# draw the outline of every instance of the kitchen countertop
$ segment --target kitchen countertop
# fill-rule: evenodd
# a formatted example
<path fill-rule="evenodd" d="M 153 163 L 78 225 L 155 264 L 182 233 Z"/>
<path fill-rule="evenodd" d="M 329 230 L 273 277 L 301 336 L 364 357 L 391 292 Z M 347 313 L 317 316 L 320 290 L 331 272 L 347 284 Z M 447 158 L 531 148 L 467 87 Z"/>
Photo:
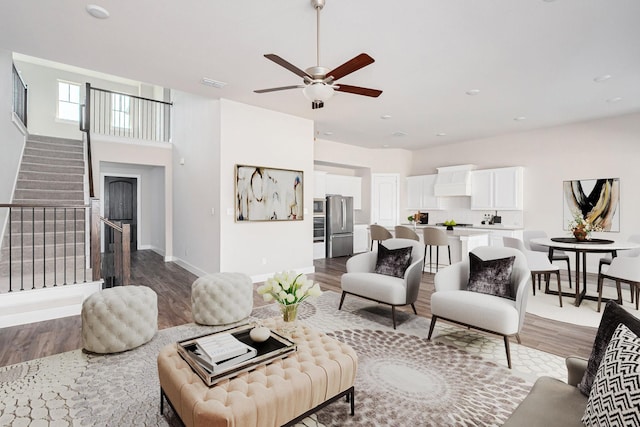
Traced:
<path fill-rule="evenodd" d="M 517 226 L 498 224 L 491 225 L 487 224 L 480 224 L 469 227 L 459 227 L 453 226 L 455 230 L 509 230 L 521 230 L 525 229 L 521 226 Z M 417 229 L 422 229 L 426 227 L 445 228 L 447 226 L 437 226 L 433 224 L 419 224 L 414 227 Z M 404 223 L 400 225 L 403 225 L 413 227 L 414 224 Z M 387 227 L 392 231 L 393 227 Z"/>

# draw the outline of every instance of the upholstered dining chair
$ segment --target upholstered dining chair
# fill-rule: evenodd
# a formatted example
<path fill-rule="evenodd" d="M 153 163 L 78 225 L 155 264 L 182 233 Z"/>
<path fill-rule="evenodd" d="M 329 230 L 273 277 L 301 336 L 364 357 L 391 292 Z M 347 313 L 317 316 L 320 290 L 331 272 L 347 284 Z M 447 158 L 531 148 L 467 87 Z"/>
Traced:
<path fill-rule="evenodd" d="M 436 249 L 436 272 L 438 272 L 439 266 L 439 246 L 446 246 L 448 250 L 449 264 L 451 264 L 451 249 L 449 243 L 447 234 L 443 230 L 433 227 L 425 227 L 423 230 L 423 241 L 425 246 L 424 263 L 426 266 L 426 254 L 428 248 L 429 254 L 429 272 L 432 273 L 432 250 L 435 245 Z"/>
<path fill-rule="evenodd" d="M 432 318 L 427 339 L 431 339 L 437 320 L 441 319 L 467 327 L 503 336 L 508 365 L 511 369 L 511 360 L 509 344 L 509 337 L 514 335 L 520 344 L 519 334 L 524 323 L 528 296 L 529 272 L 524 254 L 513 248 L 490 246 L 483 246 L 471 250 L 469 257 L 475 256 L 482 260 L 480 264 L 497 264 L 492 267 L 493 271 L 474 271 L 470 259 L 457 262 L 437 273 L 434 279 L 435 291 L 431 297 Z M 502 291 L 509 291 L 510 298 L 472 290 L 469 286 L 470 272 L 476 282 L 479 277 L 490 278 L 502 278 Z M 509 276 L 505 263 L 509 257 L 514 257 Z M 479 262 L 474 261 L 474 267 Z"/>
<path fill-rule="evenodd" d="M 599 260 L 598 273 L 599 275 L 602 271 L 603 265 L 610 265 L 613 258 L 611 254 L 607 254 Z M 636 257 L 640 256 L 640 249 L 634 249 L 630 250 L 620 251 L 616 256 L 629 257 Z M 636 243 L 640 243 L 640 234 L 634 234 L 629 236 L 628 241 Z M 634 291 L 633 286 L 630 285 L 631 301 L 633 304 L 634 300 Z"/>
<path fill-rule="evenodd" d="M 378 243 L 385 240 L 392 238 L 393 236 L 389 230 L 382 226 L 377 224 L 371 224 L 369 228 L 370 229 L 371 245 L 370 250 L 373 250 L 373 245 L 374 241 L 378 241 Z"/>
<path fill-rule="evenodd" d="M 395 238 L 402 238 L 414 240 L 418 241 L 420 240 L 418 235 L 412 228 L 405 226 L 401 225 L 397 225 L 396 227 L 395 225 Z"/>
<path fill-rule="evenodd" d="M 417 299 L 420 285 L 423 259 L 423 248 L 421 243 L 410 239 L 404 239 L 392 238 L 380 243 L 375 251 L 358 254 L 350 258 L 346 264 L 346 273 L 342 275 L 341 280 L 342 294 L 338 310 L 340 310 L 347 294 L 353 295 L 380 303 L 391 305 L 393 328 L 396 328 L 395 306 L 410 305 L 417 316 L 417 312 L 414 304 Z M 410 259 L 406 259 L 408 266 L 404 271 L 397 271 L 397 276 L 389 275 L 390 271 L 381 267 L 379 260 L 386 252 L 411 247 Z M 384 275 L 375 271 L 384 271 Z"/>
<path fill-rule="evenodd" d="M 523 237 L 524 245 L 526 249 L 538 252 L 545 252 L 548 256 L 549 248 L 545 246 L 537 244 L 531 242 L 531 239 L 538 238 L 548 238 L 547 233 L 541 230 L 523 230 Z M 559 261 L 567 263 L 567 271 L 568 275 L 569 287 L 572 288 L 572 281 L 569 256 L 565 252 L 561 250 L 554 250 L 553 255 L 552 261 Z"/>
<path fill-rule="evenodd" d="M 622 305 L 621 282 L 629 283 L 632 294 L 632 299 L 635 292 L 636 311 L 639 309 L 640 285 L 640 257 L 623 257 L 617 256 L 611 260 L 609 267 L 605 273 L 598 273 L 598 300 L 597 311 L 600 312 L 602 296 L 603 280 L 606 279 L 614 280 L 616 283 L 618 302 Z"/>
<path fill-rule="evenodd" d="M 547 256 L 543 253 L 529 250 L 526 249 L 522 240 L 516 238 L 504 236 L 503 241 L 504 246 L 517 249 L 525 255 L 528 267 L 531 273 L 533 295 L 535 295 L 535 285 L 536 278 L 537 276 L 539 285 L 544 275 L 546 284 L 545 288 L 547 292 L 549 288 L 550 275 L 555 274 L 557 278 L 558 294 L 560 307 L 563 307 L 562 298 L 562 293 L 560 277 L 560 268 L 550 262 Z"/>

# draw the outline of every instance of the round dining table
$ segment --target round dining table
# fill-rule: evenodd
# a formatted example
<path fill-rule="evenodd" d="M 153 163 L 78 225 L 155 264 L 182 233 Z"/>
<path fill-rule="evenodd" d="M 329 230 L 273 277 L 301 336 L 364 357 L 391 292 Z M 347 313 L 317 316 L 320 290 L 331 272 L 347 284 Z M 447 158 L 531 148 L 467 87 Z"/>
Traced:
<path fill-rule="evenodd" d="M 571 252 L 575 252 L 575 305 L 579 306 L 583 299 L 597 300 L 597 296 L 589 295 L 586 292 L 587 284 L 586 255 L 589 253 L 610 253 L 613 257 L 617 257 L 617 251 L 635 249 L 640 248 L 640 243 L 625 241 L 618 241 L 606 239 L 598 239 L 594 238 L 589 240 L 579 241 L 572 237 L 554 237 L 550 238 L 534 238 L 529 242 L 548 247 L 549 249 L 549 259 L 552 260 L 554 250 L 559 250 Z M 580 284 L 580 273 L 582 267 L 582 290 Z M 572 297 L 574 294 L 562 293 L 567 296 Z M 552 291 L 548 293 L 556 293 Z"/>

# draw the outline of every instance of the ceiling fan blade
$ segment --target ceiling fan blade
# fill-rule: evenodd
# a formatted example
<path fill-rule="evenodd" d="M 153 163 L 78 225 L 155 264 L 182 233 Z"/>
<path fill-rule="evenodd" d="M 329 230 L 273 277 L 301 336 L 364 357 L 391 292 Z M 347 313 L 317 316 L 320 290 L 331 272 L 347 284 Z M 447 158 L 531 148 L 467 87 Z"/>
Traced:
<path fill-rule="evenodd" d="M 266 89 L 256 90 L 253 91 L 256 93 L 263 93 L 272 92 L 276 91 L 294 89 L 299 88 L 303 88 L 306 86 L 302 85 L 294 85 L 290 86 L 280 87 Z"/>
<path fill-rule="evenodd" d="M 335 88 L 336 91 L 345 92 L 360 95 L 372 97 L 378 97 L 382 92 L 381 90 L 366 88 L 355 86 L 341 84 L 337 84 Z"/>
<path fill-rule="evenodd" d="M 364 67 L 374 62 L 374 59 L 366 53 L 362 53 L 348 61 L 326 74 L 327 77 L 332 76 L 334 81 L 339 79 Z"/>
<path fill-rule="evenodd" d="M 273 54 L 265 54 L 264 57 L 287 69 L 297 75 L 304 78 L 304 77 L 313 78 L 308 73 L 295 66 L 277 55 Z"/>

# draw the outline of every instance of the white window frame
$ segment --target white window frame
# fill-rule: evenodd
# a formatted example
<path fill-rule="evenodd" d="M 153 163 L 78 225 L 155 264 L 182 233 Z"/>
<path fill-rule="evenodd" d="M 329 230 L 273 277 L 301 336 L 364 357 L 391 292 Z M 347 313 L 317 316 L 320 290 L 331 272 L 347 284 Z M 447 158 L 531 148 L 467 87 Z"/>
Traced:
<path fill-rule="evenodd" d="M 58 95 L 56 101 L 56 119 L 60 121 L 66 122 L 79 123 L 80 110 L 81 88 L 81 84 L 69 81 L 61 80 L 57 80 L 57 93 Z M 75 118 L 61 117 L 60 107 L 62 103 L 73 105 L 77 105 L 77 113 L 75 116 Z M 78 91 L 78 103 L 72 101 L 71 98 L 70 90 L 72 86 L 77 87 Z M 61 99 L 61 84 L 67 85 L 68 87 L 66 95 L 66 99 Z"/>
<path fill-rule="evenodd" d="M 117 129 L 131 129 L 131 96 L 124 94 L 111 93 L 111 127 Z"/>

